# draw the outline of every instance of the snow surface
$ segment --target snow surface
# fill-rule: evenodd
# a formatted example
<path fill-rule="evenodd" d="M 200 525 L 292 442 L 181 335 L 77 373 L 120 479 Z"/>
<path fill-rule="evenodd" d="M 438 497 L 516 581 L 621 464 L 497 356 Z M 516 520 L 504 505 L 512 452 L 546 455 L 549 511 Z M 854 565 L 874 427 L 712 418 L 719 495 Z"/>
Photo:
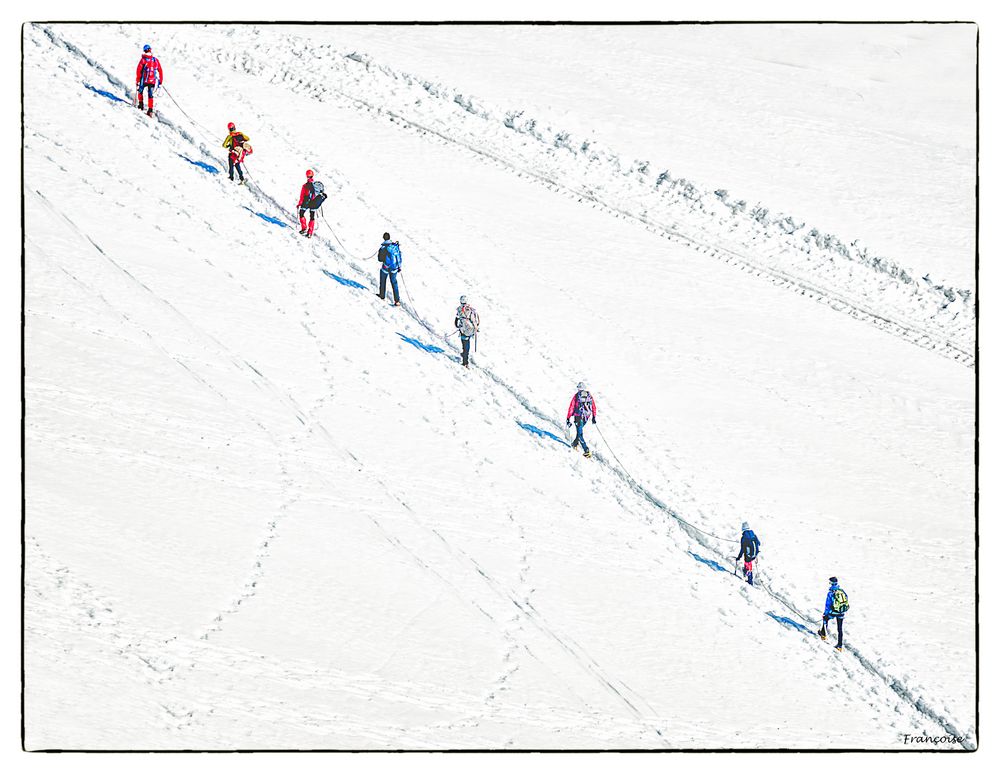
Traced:
<path fill-rule="evenodd" d="M 740 28 L 447 28 L 28 25 L 25 29 L 25 730 L 28 749 L 413 749 L 904 748 L 904 734 L 976 738 L 973 226 L 975 26 L 801 28 Z M 594 460 L 573 455 L 562 438 L 563 412 L 578 380 L 588 380 L 600 407 Z M 153 121 L 128 104 L 139 38 L 151 40 L 167 72 Z M 404 308 L 377 301 L 373 253 L 385 229 L 404 246 Z M 831 573 L 852 595 L 843 655 L 812 635 Z M 307 166 L 332 192 L 314 241 L 299 238 L 290 211 Z M 458 369 L 451 319 L 459 294 L 468 293 L 484 320 L 472 371 Z M 251 187 L 238 189 L 225 178 L 220 128 L 232 119 L 252 137 Z M 752 590 L 731 575 L 739 522 L 747 518 L 762 539 L 761 586 Z M 905 157 L 913 176 L 880 189 L 870 159 L 897 168 Z M 947 57 L 926 88 L 926 60 Z M 46 110 L 53 89 L 65 104 Z"/>

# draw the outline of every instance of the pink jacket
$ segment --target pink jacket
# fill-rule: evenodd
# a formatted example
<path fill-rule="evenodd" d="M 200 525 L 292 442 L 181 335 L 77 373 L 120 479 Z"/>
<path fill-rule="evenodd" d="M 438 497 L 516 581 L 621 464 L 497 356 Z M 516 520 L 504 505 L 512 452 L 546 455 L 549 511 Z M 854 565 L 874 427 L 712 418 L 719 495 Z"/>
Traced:
<path fill-rule="evenodd" d="M 581 408 L 581 403 L 579 399 L 579 392 L 574 394 L 568 409 L 567 420 L 568 420 L 575 416 L 579 408 Z M 596 418 L 597 410 L 596 400 L 594 399 L 592 394 L 587 393 L 590 397 L 592 412 L 591 417 L 587 417 L 587 419 Z"/>

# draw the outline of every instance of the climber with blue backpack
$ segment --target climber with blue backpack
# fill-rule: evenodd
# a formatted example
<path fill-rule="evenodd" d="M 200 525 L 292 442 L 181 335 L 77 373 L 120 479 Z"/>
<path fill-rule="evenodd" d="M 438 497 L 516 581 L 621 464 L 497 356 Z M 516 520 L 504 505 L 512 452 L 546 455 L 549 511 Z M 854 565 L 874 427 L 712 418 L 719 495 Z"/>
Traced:
<path fill-rule="evenodd" d="M 742 534 L 740 544 L 740 552 L 736 560 L 744 559 L 743 573 L 748 584 L 753 585 L 754 569 L 753 563 L 757 558 L 759 554 L 760 542 L 756 535 L 749 527 L 748 522 L 744 521 L 741 526 Z"/>
<path fill-rule="evenodd" d="M 584 425 L 590 420 L 596 426 L 597 418 L 597 406 L 592 395 L 587 389 L 585 383 L 581 382 L 577 384 L 577 391 L 572 398 L 567 414 L 566 424 L 569 428 L 573 422 L 576 426 L 576 436 L 570 447 L 574 449 L 579 445 L 584 448 L 584 457 L 590 458 L 592 454 L 583 436 Z"/>
<path fill-rule="evenodd" d="M 827 623 L 832 618 L 837 621 L 838 641 L 835 648 L 839 653 L 843 648 L 843 625 L 844 617 L 849 608 L 848 598 L 846 592 L 840 588 L 837 577 L 829 577 L 830 586 L 826 598 L 823 617 L 823 625 L 817 632 L 821 639 L 825 641 L 827 637 Z"/>
<path fill-rule="evenodd" d="M 401 271 L 402 256 L 398 241 L 391 241 L 390 234 L 386 231 L 383 235 L 383 241 L 378 251 L 378 259 L 382 265 L 380 272 L 379 298 L 385 299 L 386 293 L 386 280 L 390 278 L 394 297 L 394 306 L 400 306 L 400 297 L 397 276 Z"/>

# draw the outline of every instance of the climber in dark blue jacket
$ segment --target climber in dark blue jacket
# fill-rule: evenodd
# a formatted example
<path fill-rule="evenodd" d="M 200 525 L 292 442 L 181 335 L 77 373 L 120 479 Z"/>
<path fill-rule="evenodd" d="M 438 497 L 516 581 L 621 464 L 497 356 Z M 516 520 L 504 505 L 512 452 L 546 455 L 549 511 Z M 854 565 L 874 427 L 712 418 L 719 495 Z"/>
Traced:
<path fill-rule="evenodd" d="M 383 236 L 383 241 L 378 252 L 378 258 L 383 265 L 380 271 L 380 284 L 379 295 L 383 300 L 386 295 L 386 280 L 390 279 L 394 297 L 394 306 L 400 306 L 400 300 L 397 276 L 401 270 L 402 259 L 400 247 L 398 241 L 390 241 L 390 236 L 387 231 Z"/>
<path fill-rule="evenodd" d="M 737 561 L 742 558 L 744 562 L 743 572 L 749 585 L 753 585 L 753 562 L 758 558 L 760 547 L 760 542 L 754 532 L 749 528 L 748 524 L 745 520 L 741 526 L 742 532 L 740 552 L 737 557 Z"/>

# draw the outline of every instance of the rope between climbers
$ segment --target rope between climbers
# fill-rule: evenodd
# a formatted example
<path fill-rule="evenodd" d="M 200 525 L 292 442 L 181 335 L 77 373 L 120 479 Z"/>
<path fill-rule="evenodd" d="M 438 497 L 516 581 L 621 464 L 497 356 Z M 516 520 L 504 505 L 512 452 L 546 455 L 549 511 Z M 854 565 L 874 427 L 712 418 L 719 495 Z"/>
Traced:
<path fill-rule="evenodd" d="M 598 425 L 593 424 L 608 450 L 617 463 L 624 474 L 633 486 L 641 490 L 645 490 L 630 473 L 617 456 Z M 699 528 L 682 518 L 672 511 L 670 511 L 671 516 L 679 522 L 704 535 L 723 542 L 738 544 L 740 541 L 729 539 L 719 537 Z"/>
<path fill-rule="evenodd" d="M 412 296 L 409 292 L 401 273 L 399 273 L 398 276 L 399 280 L 403 287 L 403 290 L 406 294 L 409 303 L 414 312 L 418 318 L 423 319 L 419 312 L 416 308 L 412 300 Z"/>
<path fill-rule="evenodd" d="M 322 208 L 320 208 L 319 214 L 319 218 L 324 224 L 330 232 L 334 239 L 344 252 L 346 256 L 356 260 L 369 260 L 377 255 L 378 251 L 377 250 L 371 254 L 363 258 L 351 253 L 341 242 L 333 229 L 330 225 L 325 223 L 325 217 L 322 213 Z"/>
<path fill-rule="evenodd" d="M 163 90 L 163 91 L 183 115 L 186 117 L 205 134 L 204 137 L 209 143 L 213 142 L 212 138 L 213 136 L 212 132 L 202 125 L 186 112 L 174 98 L 170 92 L 161 84 L 158 88 Z"/>

